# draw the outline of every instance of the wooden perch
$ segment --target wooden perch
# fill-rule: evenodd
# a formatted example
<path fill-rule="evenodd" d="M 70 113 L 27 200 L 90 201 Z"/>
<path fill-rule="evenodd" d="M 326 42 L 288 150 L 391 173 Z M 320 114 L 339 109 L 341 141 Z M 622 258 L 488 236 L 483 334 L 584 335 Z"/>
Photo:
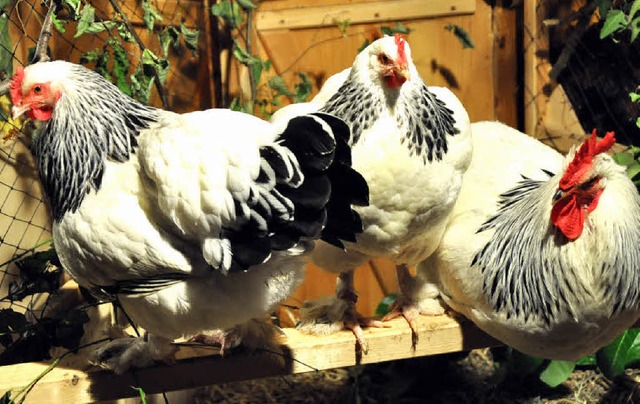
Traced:
<path fill-rule="evenodd" d="M 452 352 L 499 345 L 497 341 L 480 331 L 471 323 L 466 321 L 460 322 L 447 315 L 433 317 L 421 317 L 418 333 L 420 340 L 415 351 L 411 347 L 411 331 L 403 318 L 389 321 L 390 328 L 368 329 L 364 332 L 370 347 L 368 355 L 359 355 L 355 349 L 355 339 L 352 333 L 346 331 L 328 336 L 315 336 L 305 335 L 293 329 L 284 329 L 287 336 L 284 347 L 292 355 L 287 358 L 271 353 L 232 353 L 223 359 L 214 348 L 186 346 L 180 348 L 177 364 L 171 365 L 162 365 L 117 376 L 109 372 L 99 370 L 86 372 L 62 367 L 55 367 L 39 381 L 27 395 L 26 402 L 90 402 L 138 396 L 138 392 L 131 386 L 140 387 L 148 394 L 184 389 L 224 382 L 235 381 L 337 368 Z M 49 367 L 49 363 L 27 363 L 0 367 L 0 392 L 12 391 L 14 396 Z"/>

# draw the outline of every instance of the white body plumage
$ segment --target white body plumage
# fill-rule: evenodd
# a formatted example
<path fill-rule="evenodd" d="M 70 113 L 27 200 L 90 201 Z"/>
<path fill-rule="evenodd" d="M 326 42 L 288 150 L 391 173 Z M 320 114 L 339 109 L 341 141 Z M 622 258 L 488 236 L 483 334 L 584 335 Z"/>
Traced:
<path fill-rule="evenodd" d="M 160 125 L 161 129 L 143 130 L 138 138 L 139 150 L 129 161 L 122 163 L 107 162 L 100 190 L 88 194 L 76 212 L 66 214 L 53 228 L 56 250 L 63 265 L 82 286 L 108 285 L 115 280 L 150 277 L 165 273 L 185 272 L 192 277 L 152 293 L 119 297 L 123 307 L 136 324 L 142 324 L 151 333 L 170 339 L 192 335 L 202 330 L 203 325 L 213 328 L 225 328 L 255 317 L 261 317 L 293 292 L 303 279 L 305 258 L 280 251 L 259 269 L 225 275 L 210 268 L 198 246 L 211 235 L 220 232 L 211 226 L 222 217 L 229 221 L 236 219 L 230 190 L 248 188 L 243 182 L 256 177 L 260 166 L 259 145 L 272 142 L 275 134 L 268 123 L 256 118 L 224 110 L 211 110 L 181 115 L 167 113 Z M 212 122 L 216 122 L 220 131 L 233 136 L 214 136 L 209 134 Z M 242 118 L 245 131 L 232 132 L 236 120 Z"/>
<path fill-rule="evenodd" d="M 418 266 L 417 278 L 423 282 L 412 297 L 426 307 L 432 307 L 431 299 L 440 294 L 446 304 L 470 319 L 486 332 L 522 352 L 544 358 L 574 360 L 591 353 L 612 340 L 638 318 L 640 255 L 636 244 L 640 233 L 640 197 L 623 169 L 607 155 L 598 155 L 593 164 L 604 186 L 597 208 L 588 214 L 583 233 L 575 240 L 568 242 L 559 239 L 550 219 L 554 198 L 561 176 L 572 156 L 565 158 L 549 147 L 515 130 L 496 122 L 482 122 L 472 124 L 474 157 L 464 179 L 461 192 L 440 246 L 430 258 Z M 525 192 L 516 188 L 525 176 L 534 182 L 531 190 Z M 504 209 L 500 211 L 501 194 L 515 189 Z M 557 174 L 552 176 L 542 170 Z M 490 225 L 485 224 L 495 217 Z"/>

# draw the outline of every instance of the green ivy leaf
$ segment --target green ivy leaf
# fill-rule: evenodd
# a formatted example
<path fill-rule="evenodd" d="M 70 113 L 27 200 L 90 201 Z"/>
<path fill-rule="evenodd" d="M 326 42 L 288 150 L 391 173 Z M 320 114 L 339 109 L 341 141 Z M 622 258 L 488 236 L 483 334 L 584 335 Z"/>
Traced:
<path fill-rule="evenodd" d="M 118 25 L 118 23 L 114 21 L 106 20 L 108 21 L 95 22 L 90 24 L 84 31 L 84 33 L 95 34 L 105 31 L 110 30 Z"/>
<path fill-rule="evenodd" d="M 148 104 L 153 86 L 154 85 L 155 77 L 146 75 L 144 73 L 142 63 L 140 63 L 136 69 L 136 71 L 130 77 L 132 92 L 134 98 L 143 103 Z"/>
<path fill-rule="evenodd" d="M 79 62 L 82 64 L 95 63 L 95 67 L 94 70 L 110 81 L 112 81 L 111 75 L 108 69 L 109 53 L 104 50 L 95 49 L 95 50 L 86 52 L 81 55 Z"/>
<path fill-rule="evenodd" d="M 9 77 L 13 74 L 13 48 L 9 31 L 9 20 L 7 14 L 2 14 L 0 17 L 0 74 L 4 76 L 2 78 Z"/>
<path fill-rule="evenodd" d="M 113 73 L 115 77 L 115 83 L 118 88 L 127 95 L 132 96 L 132 91 L 127 79 L 130 66 L 130 61 L 126 51 L 120 42 L 114 39 L 110 39 L 108 43 L 113 50 L 114 62 Z"/>
<path fill-rule="evenodd" d="M 593 366 L 597 365 L 597 363 L 595 355 L 589 355 L 576 361 L 576 366 Z"/>
<path fill-rule="evenodd" d="M 27 325 L 27 321 L 24 315 L 9 308 L 5 309 L 0 309 L 0 344 L 7 348 L 13 341 L 12 333 L 17 332 L 23 329 Z"/>
<path fill-rule="evenodd" d="M 596 355 L 597 362 L 600 369 L 606 377 L 613 378 L 622 374 L 627 366 L 640 360 L 640 329 L 630 329 L 623 333 L 610 344 L 600 349 Z"/>
<path fill-rule="evenodd" d="M 260 81 L 264 65 L 262 61 L 258 58 L 252 55 L 245 50 L 238 42 L 239 41 L 234 40 L 233 55 L 236 60 L 241 63 L 247 66 L 251 70 L 252 84 L 255 87 Z"/>
<path fill-rule="evenodd" d="M 636 178 L 640 173 L 640 163 L 636 161 L 635 161 L 627 167 L 627 174 L 630 179 L 636 179 Z"/>
<path fill-rule="evenodd" d="M 639 116 L 636 120 L 636 126 L 640 128 L 640 118 Z"/>
<path fill-rule="evenodd" d="M 13 402 L 13 401 L 11 398 L 11 391 L 6 391 L 2 397 L 0 397 L 0 404 L 9 404 Z"/>
<path fill-rule="evenodd" d="M 299 103 L 307 101 L 311 93 L 312 87 L 312 82 L 305 73 L 298 72 L 297 75 L 300 81 L 294 84 L 294 88 L 295 92 L 293 100 L 294 103 Z"/>
<path fill-rule="evenodd" d="M 180 30 L 186 46 L 193 54 L 195 56 L 197 56 L 198 45 L 199 35 L 199 29 L 190 29 L 185 26 L 184 23 L 181 23 Z"/>
<path fill-rule="evenodd" d="M 175 26 L 167 26 L 159 35 L 159 40 L 161 45 L 161 49 L 163 54 L 165 58 L 168 57 L 169 49 L 170 46 L 177 50 L 179 49 L 180 45 L 179 37 L 180 33 Z"/>
<path fill-rule="evenodd" d="M 369 43 L 371 43 L 369 39 L 365 39 L 361 45 L 357 50 L 357 53 L 359 53 L 363 50 L 371 44 Z"/>
<path fill-rule="evenodd" d="M 240 45 L 238 41 L 234 40 L 234 44 L 232 52 L 235 59 L 239 62 L 245 65 L 249 65 L 255 63 L 261 63 L 261 60 L 247 52 L 245 48 Z"/>
<path fill-rule="evenodd" d="M 461 27 L 455 24 L 449 24 L 445 26 L 445 29 L 453 33 L 455 37 L 459 40 L 463 47 L 464 48 L 475 48 L 474 44 L 469 33 Z"/>
<path fill-rule="evenodd" d="M 632 102 L 638 102 L 639 99 L 640 101 L 640 94 L 633 92 L 629 93 L 629 95 Z"/>
<path fill-rule="evenodd" d="M 222 0 L 211 7 L 212 14 L 224 20 L 228 24 L 230 29 L 233 29 L 239 26 L 244 20 L 242 13 L 239 6 L 234 2 L 227 0 Z"/>
<path fill-rule="evenodd" d="M 155 21 L 162 21 L 162 15 L 158 13 L 158 12 L 148 0 L 143 0 L 142 2 L 143 16 L 143 20 L 148 31 L 152 31 L 155 25 Z"/>
<path fill-rule="evenodd" d="M 552 360 L 545 369 L 540 375 L 540 380 L 542 381 L 551 387 L 555 387 L 566 381 L 575 368 L 576 364 L 574 361 L 568 361 Z"/>
<path fill-rule="evenodd" d="M 250 101 L 244 104 L 241 102 L 239 97 L 234 97 L 231 102 L 229 106 L 229 109 L 236 111 L 245 112 L 243 113 L 252 114 L 253 112 L 253 102 Z"/>
<path fill-rule="evenodd" d="M 282 95 L 291 96 L 294 94 L 287 88 L 283 78 L 280 76 L 272 76 L 268 81 L 268 87 L 277 92 L 274 97 L 278 97 Z"/>
<path fill-rule="evenodd" d="M 599 0 L 599 7 L 598 5 L 599 15 L 602 17 L 606 16 L 607 12 L 609 11 L 612 6 L 612 0 Z"/>
<path fill-rule="evenodd" d="M 85 5 L 82 9 L 80 15 L 80 19 L 77 26 L 77 31 L 73 38 L 77 38 L 87 31 L 91 25 L 95 22 L 95 8 L 89 5 Z"/>
<path fill-rule="evenodd" d="M 247 11 L 255 9 L 257 7 L 252 1 L 248 0 L 237 0 L 238 4 L 245 10 Z"/>
<path fill-rule="evenodd" d="M 604 39 L 625 28 L 627 24 L 626 16 L 622 10 L 611 10 L 606 14 L 606 19 L 602 28 L 600 32 L 600 39 Z"/>
<path fill-rule="evenodd" d="M 613 158 L 615 162 L 623 166 L 627 167 L 631 165 L 636 161 L 632 152 L 628 150 L 626 150 L 617 153 L 613 155 Z"/>
<path fill-rule="evenodd" d="M 628 17 L 629 20 L 633 20 L 637 12 L 640 11 L 640 0 L 635 0 L 630 8 L 629 12 Z"/>
<path fill-rule="evenodd" d="M 160 84 L 164 84 L 166 80 L 168 73 L 170 65 L 167 59 L 161 58 L 156 55 L 150 50 L 147 47 L 143 52 L 141 59 L 144 68 L 149 68 L 153 69 L 157 73 Z M 150 76 L 153 74 L 148 74 L 145 70 L 145 74 Z"/>
<path fill-rule="evenodd" d="M 117 24 L 117 30 L 119 35 L 124 41 L 129 42 L 134 42 L 133 36 L 127 27 L 124 23 L 121 23 Z"/>
<path fill-rule="evenodd" d="M 382 34 L 391 36 L 397 34 L 395 33 L 404 34 L 408 34 L 412 31 L 410 29 L 400 22 L 396 22 L 396 24 L 392 27 L 382 26 L 381 29 Z"/>
<path fill-rule="evenodd" d="M 53 12 L 52 15 L 52 23 L 57 30 L 61 33 L 65 33 L 66 32 L 65 21 L 60 20 L 57 16 L 55 12 Z"/>
<path fill-rule="evenodd" d="M 640 33 L 640 17 L 635 17 L 632 21 L 629 26 L 631 31 L 631 37 L 629 41 L 634 42 Z"/>
<path fill-rule="evenodd" d="M 80 11 L 81 5 L 81 0 L 63 0 L 63 4 L 66 5 L 69 10 L 73 13 L 74 17 L 77 16 Z"/>
<path fill-rule="evenodd" d="M 340 32 L 342 36 L 346 36 L 348 27 L 352 24 L 350 19 L 341 20 L 335 19 L 333 20 Z"/>
<path fill-rule="evenodd" d="M 390 312 L 390 308 L 393 303 L 397 300 L 397 294 L 392 293 L 385 296 L 380 302 L 376 308 L 375 313 L 374 315 L 377 317 L 381 317 L 385 315 Z"/>

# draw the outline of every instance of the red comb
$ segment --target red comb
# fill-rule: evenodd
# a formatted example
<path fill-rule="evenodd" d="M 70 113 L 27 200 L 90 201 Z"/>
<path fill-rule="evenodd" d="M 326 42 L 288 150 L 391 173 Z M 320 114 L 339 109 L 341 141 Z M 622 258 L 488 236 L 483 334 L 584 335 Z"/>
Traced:
<path fill-rule="evenodd" d="M 21 103 L 22 99 L 21 85 L 24 77 L 24 69 L 20 66 L 16 68 L 16 72 L 12 78 L 10 84 L 10 93 L 12 102 L 14 105 L 18 105 Z"/>
<path fill-rule="evenodd" d="M 396 33 L 395 36 L 395 43 L 397 47 L 398 51 L 398 58 L 400 63 L 404 65 L 408 64 L 407 63 L 407 59 L 405 49 L 406 40 L 399 35 L 401 34 Z"/>
<path fill-rule="evenodd" d="M 614 136 L 614 132 L 607 132 L 605 136 L 602 140 L 598 141 L 596 137 L 596 129 L 594 129 L 590 138 L 585 141 L 576 152 L 574 157 L 567 167 L 566 171 L 560 181 L 559 188 L 564 191 L 569 189 L 579 183 L 591 166 L 595 156 L 601 153 L 608 151 L 616 141 Z"/>

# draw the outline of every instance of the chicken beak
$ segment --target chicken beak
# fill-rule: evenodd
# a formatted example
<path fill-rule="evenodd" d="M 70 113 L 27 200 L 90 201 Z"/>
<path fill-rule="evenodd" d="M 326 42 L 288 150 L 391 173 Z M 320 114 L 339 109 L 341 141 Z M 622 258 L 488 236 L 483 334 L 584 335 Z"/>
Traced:
<path fill-rule="evenodd" d="M 403 66 L 399 68 L 396 71 L 399 77 L 400 77 L 404 80 L 402 81 L 406 81 L 410 80 L 410 74 L 409 70 L 407 66 Z"/>
<path fill-rule="evenodd" d="M 30 109 L 30 107 L 27 103 L 26 105 L 14 105 L 12 108 L 12 117 L 15 121 L 17 119 L 25 113 Z"/>

